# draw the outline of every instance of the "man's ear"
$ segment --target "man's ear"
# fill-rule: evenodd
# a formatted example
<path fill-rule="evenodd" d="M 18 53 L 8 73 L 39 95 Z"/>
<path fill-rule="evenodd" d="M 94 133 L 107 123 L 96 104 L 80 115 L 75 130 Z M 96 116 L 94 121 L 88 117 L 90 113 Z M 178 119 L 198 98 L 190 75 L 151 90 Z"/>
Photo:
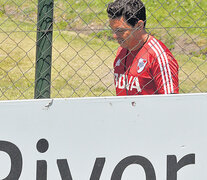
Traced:
<path fill-rule="evenodd" d="M 135 26 L 136 29 L 138 30 L 142 30 L 144 27 L 144 21 L 143 20 L 139 20 Z"/>

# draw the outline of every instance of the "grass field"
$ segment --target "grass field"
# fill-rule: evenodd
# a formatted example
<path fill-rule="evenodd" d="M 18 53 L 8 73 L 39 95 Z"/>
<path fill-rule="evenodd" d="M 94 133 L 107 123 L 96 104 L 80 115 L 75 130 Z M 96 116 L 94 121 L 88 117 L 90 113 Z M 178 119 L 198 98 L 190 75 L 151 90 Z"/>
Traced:
<path fill-rule="evenodd" d="M 109 96 L 114 95 L 113 74 L 112 65 L 118 45 L 111 37 L 112 35 L 108 25 L 108 19 L 105 11 L 108 0 L 99 0 L 93 1 L 85 0 L 72 0 L 68 1 L 60 0 L 55 0 L 54 19 L 53 50 L 51 97 L 72 97 L 95 96 Z M 178 0 L 174 2 L 165 0 L 150 0 L 146 1 L 147 13 L 147 30 L 158 38 L 165 42 L 175 56 L 179 63 L 180 69 L 179 77 L 180 79 L 180 93 L 201 92 L 207 92 L 207 27 L 206 15 L 207 3 L 205 0 Z M 34 94 L 35 65 L 36 49 L 36 23 L 37 1 L 22 0 L 10 1 L 0 0 L 0 99 L 28 99 L 33 98 Z"/>

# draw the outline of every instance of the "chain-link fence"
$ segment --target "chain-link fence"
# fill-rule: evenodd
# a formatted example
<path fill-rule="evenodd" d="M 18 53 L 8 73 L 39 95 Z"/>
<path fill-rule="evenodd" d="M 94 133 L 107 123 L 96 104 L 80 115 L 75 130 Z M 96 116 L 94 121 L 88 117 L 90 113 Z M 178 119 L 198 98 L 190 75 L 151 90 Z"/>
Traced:
<path fill-rule="evenodd" d="M 55 0 L 53 5 L 54 9 L 52 48 L 51 95 L 52 98 L 97 96 L 110 96 L 115 95 L 114 79 L 113 74 L 113 63 L 118 46 L 118 44 L 112 37 L 112 33 L 109 27 L 106 10 L 107 4 L 112 0 Z M 174 1 L 162 0 L 143 0 L 147 9 L 147 24 L 146 28 L 148 32 L 164 42 L 178 61 L 180 69 L 179 72 L 179 79 L 180 93 L 207 92 L 207 16 L 206 12 L 207 8 L 207 1 L 203 0 L 178 0 Z M 34 99 L 36 52 L 38 2 L 37 0 L 0 0 L 0 100 L 15 99 Z"/>

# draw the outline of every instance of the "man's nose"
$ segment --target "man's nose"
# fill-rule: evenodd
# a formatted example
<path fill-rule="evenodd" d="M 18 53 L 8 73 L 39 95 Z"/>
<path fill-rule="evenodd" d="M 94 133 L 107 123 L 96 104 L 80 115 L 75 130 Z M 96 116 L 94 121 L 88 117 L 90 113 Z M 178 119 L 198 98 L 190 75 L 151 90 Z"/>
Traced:
<path fill-rule="evenodd" d="M 117 34 L 113 33 L 113 38 L 116 39 L 118 38 Z"/>

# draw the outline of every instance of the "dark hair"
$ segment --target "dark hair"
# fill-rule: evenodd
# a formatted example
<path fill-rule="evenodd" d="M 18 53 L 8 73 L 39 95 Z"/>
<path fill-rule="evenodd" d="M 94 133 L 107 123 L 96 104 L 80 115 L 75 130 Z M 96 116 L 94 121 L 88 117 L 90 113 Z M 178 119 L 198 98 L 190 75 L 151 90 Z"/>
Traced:
<path fill-rule="evenodd" d="M 143 20 L 144 22 L 144 27 L 146 24 L 146 14 L 145 7 L 142 1 L 140 0 L 116 0 L 113 2 L 108 4 L 107 13 L 108 13 L 108 17 L 112 19 L 119 18 L 123 16 L 127 23 L 133 27 L 136 25 L 139 20 Z"/>

